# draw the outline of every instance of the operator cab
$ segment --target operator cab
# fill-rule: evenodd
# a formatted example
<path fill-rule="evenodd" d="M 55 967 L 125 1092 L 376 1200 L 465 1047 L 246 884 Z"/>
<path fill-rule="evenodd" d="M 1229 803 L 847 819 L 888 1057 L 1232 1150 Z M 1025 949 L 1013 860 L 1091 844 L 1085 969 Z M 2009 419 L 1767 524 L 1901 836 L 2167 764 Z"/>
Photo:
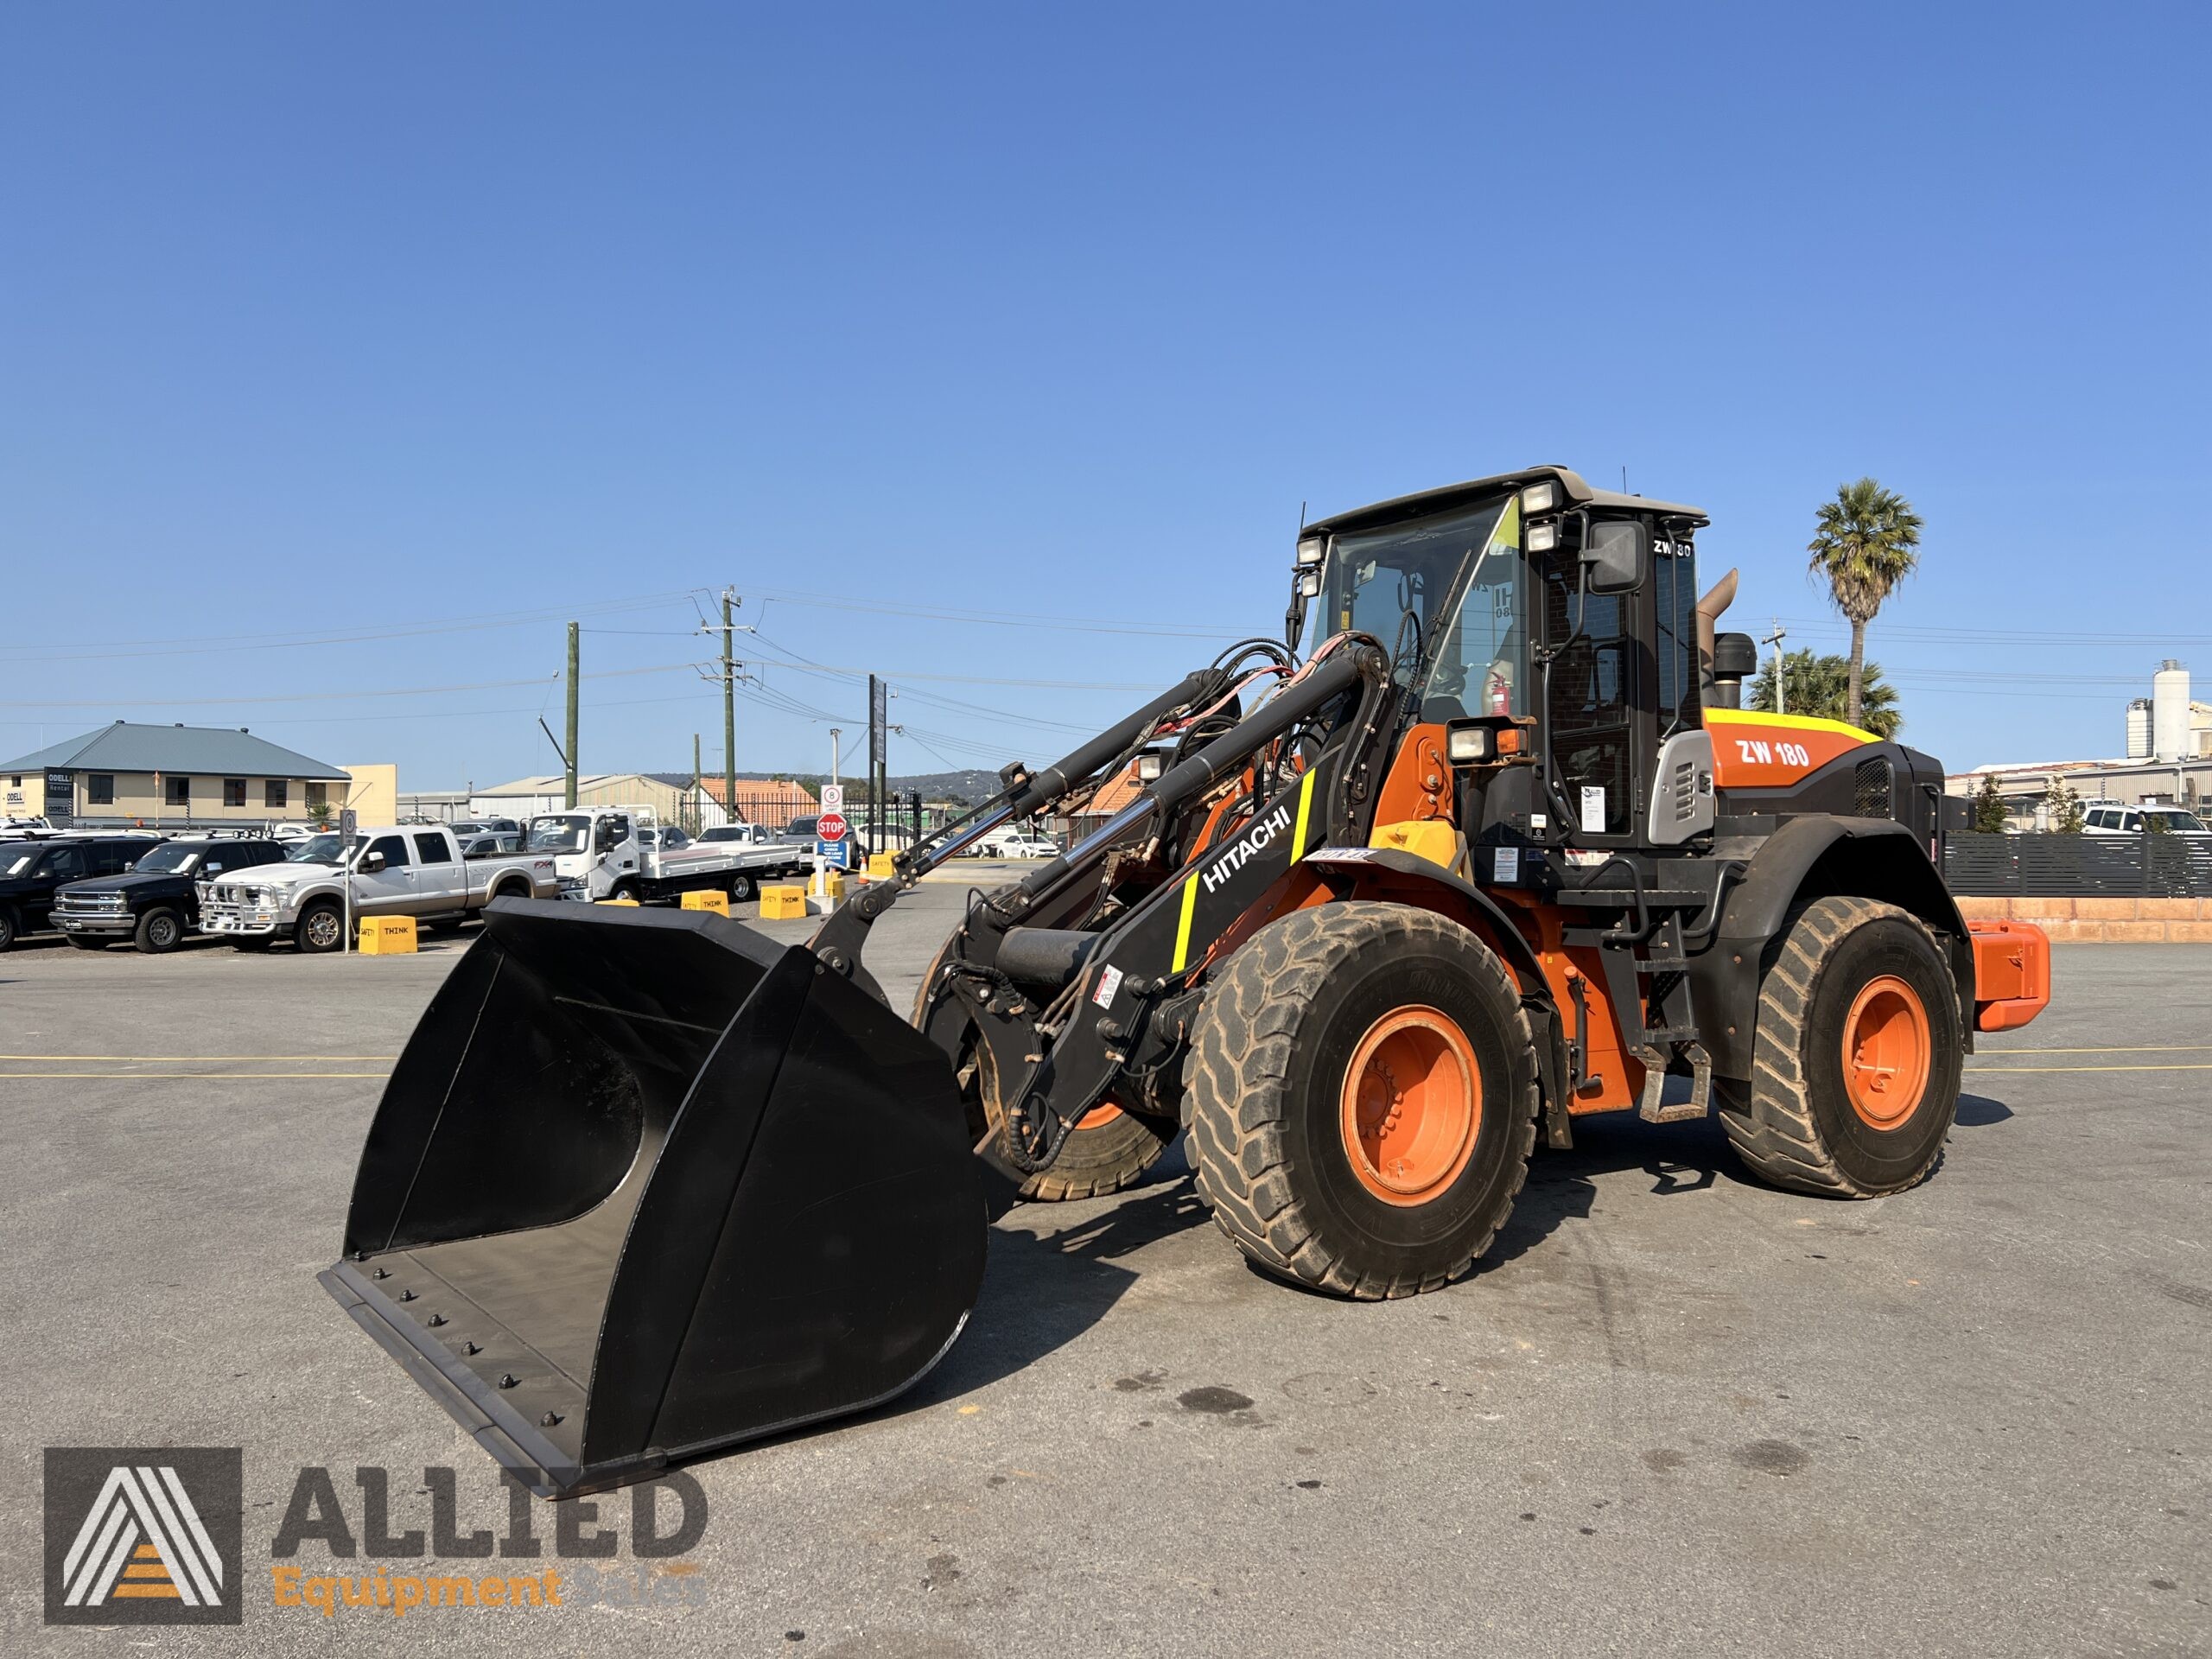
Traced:
<path fill-rule="evenodd" d="M 1415 725 L 1440 727 L 1453 763 L 1513 759 L 1521 764 L 1460 769 L 1457 817 L 1472 844 L 1562 842 L 1597 849 L 1644 844 L 1645 815 L 1668 740 L 1702 728 L 1694 533 L 1709 521 L 1698 508 L 1593 489 L 1567 468 L 1539 468 L 1406 496 L 1313 524 L 1300 537 L 1292 626 L 1301 632 L 1307 607 L 1318 601 L 1324 635 L 1363 631 L 1384 643 L 1398 683 L 1410 694 Z"/>

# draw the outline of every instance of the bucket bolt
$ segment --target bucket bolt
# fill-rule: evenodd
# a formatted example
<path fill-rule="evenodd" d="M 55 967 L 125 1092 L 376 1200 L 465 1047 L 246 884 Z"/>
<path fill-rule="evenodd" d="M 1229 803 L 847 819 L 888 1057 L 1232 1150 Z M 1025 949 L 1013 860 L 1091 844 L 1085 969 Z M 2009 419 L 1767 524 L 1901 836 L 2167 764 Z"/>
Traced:
<path fill-rule="evenodd" d="M 439 1313 L 433 1313 L 428 1317 L 427 1325 L 433 1327 L 442 1326 L 447 1323 L 446 1316 Z"/>
<path fill-rule="evenodd" d="M 403 1302 L 410 1302 L 416 1299 L 416 1294 L 410 1289 L 403 1289 L 400 1293 L 397 1300 Z"/>
<path fill-rule="evenodd" d="M 539 1420 L 540 1426 L 549 1427 L 556 1426 L 563 1421 L 561 1413 L 548 1411 L 543 1414 Z"/>
<path fill-rule="evenodd" d="M 387 1279 L 391 1276 L 389 1269 L 380 1267 L 373 1270 L 372 1277 L 379 1281 Z"/>
<path fill-rule="evenodd" d="M 499 1380 L 498 1386 L 502 1389 L 512 1389 L 518 1385 L 519 1379 L 510 1372 L 502 1375 Z"/>
<path fill-rule="evenodd" d="M 480 1345 L 473 1341 L 465 1341 L 463 1344 L 463 1351 L 466 1355 L 474 1356 L 480 1352 Z"/>

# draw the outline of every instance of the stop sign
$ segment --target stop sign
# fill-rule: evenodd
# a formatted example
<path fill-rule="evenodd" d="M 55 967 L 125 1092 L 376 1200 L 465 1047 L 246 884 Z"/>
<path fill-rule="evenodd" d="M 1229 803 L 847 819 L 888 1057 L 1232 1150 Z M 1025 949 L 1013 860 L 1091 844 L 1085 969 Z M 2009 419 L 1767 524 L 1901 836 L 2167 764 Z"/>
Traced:
<path fill-rule="evenodd" d="M 848 832 L 848 823 L 841 813 L 828 812 L 820 816 L 817 825 L 818 839 L 833 842 L 842 840 Z"/>

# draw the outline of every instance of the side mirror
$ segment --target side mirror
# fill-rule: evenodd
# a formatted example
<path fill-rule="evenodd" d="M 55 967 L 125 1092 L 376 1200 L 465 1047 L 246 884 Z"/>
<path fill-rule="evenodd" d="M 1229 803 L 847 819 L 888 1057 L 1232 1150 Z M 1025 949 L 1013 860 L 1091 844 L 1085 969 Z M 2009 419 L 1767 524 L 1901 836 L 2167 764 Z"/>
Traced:
<path fill-rule="evenodd" d="M 1603 594 L 1631 591 L 1642 586 L 1649 544 L 1649 531 L 1640 522 L 1627 520 L 1599 521 L 1590 525 L 1580 558 L 1587 569 L 1591 591 Z"/>
<path fill-rule="evenodd" d="M 372 851 L 364 855 L 358 867 L 359 872 L 364 874 L 373 874 L 382 872 L 386 867 L 385 855 Z"/>

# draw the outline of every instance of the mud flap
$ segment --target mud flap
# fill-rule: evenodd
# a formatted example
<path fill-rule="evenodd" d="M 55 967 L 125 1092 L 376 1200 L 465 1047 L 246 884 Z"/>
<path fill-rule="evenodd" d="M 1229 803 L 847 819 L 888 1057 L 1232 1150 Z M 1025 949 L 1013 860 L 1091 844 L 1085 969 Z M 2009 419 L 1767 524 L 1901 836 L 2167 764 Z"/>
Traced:
<path fill-rule="evenodd" d="M 320 1281 L 505 1467 L 542 1496 L 563 1496 L 645 1478 L 670 1461 L 874 1406 L 913 1385 L 961 1332 L 981 1283 L 987 1228 L 983 1195 L 949 1060 L 889 1009 L 800 947 L 785 948 L 715 914 L 501 899 L 409 1039 L 372 1122 L 353 1187 L 342 1259 Z"/>

